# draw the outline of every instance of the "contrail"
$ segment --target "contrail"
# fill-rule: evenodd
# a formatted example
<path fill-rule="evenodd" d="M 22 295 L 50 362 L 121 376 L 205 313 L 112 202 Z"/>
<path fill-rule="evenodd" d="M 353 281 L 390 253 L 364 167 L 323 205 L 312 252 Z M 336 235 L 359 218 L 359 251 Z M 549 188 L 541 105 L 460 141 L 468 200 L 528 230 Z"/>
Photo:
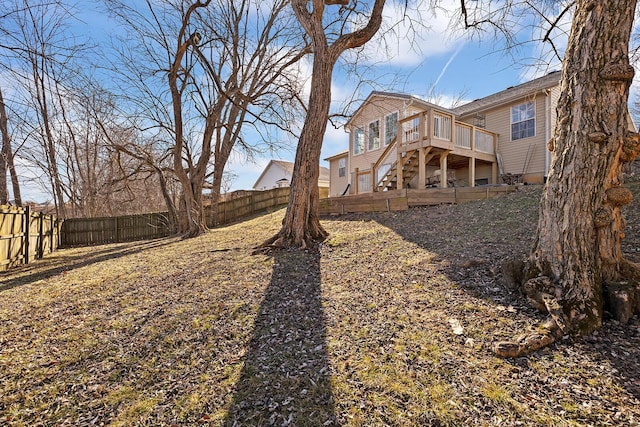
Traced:
<path fill-rule="evenodd" d="M 460 44 L 456 49 L 442 69 L 436 80 L 431 86 L 428 92 L 430 95 L 444 75 L 449 66 L 464 46 L 464 44 Z"/>

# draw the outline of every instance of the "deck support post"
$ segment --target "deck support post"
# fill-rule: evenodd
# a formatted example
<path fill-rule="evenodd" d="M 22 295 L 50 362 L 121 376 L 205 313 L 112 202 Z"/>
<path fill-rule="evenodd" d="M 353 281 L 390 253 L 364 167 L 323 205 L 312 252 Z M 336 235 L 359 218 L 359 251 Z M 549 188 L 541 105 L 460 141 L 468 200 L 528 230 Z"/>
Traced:
<path fill-rule="evenodd" d="M 371 183 L 371 192 L 378 192 L 376 175 L 375 167 L 375 163 L 371 163 L 371 175 L 370 179 Z"/>
<path fill-rule="evenodd" d="M 496 162 L 493 162 L 492 165 L 492 184 L 498 184 L 498 166 Z"/>
<path fill-rule="evenodd" d="M 396 182 L 396 188 L 399 190 L 403 188 L 403 176 L 404 158 L 402 154 L 403 153 L 398 153 L 397 167 Z"/>
<path fill-rule="evenodd" d="M 354 190 L 355 194 L 359 194 L 359 190 L 358 186 L 359 182 L 359 168 L 355 168 Z"/>
<path fill-rule="evenodd" d="M 424 148 L 419 148 L 418 153 L 418 164 L 419 168 L 418 175 L 418 189 L 424 189 L 426 184 L 426 156 L 427 150 Z"/>
<path fill-rule="evenodd" d="M 475 186 L 475 157 L 472 155 L 469 159 L 469 178 L 468 176 L 469 184 L 470 188 Z"/>
<path fill-rule="evenodd" d="M 447 166 L 447 158 L 449 153 L 450 152 L 446 151 L 441 154 L 440 159 L 440 174 L 441 172 L 440 179 L 440 187 L 442 188 L 446 188 L 448 187 Z"/>

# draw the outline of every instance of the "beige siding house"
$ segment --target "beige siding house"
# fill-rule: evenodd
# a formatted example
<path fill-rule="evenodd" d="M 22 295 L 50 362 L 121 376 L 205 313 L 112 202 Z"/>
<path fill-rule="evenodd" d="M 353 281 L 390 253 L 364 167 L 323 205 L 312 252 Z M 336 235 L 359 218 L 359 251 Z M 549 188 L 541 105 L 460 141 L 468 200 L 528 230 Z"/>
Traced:
<path fill-rule="evenodd" d="M 372 92 L 346 124 L 345 129 L 349 136 L 348 150 L 325 159 L 330 162 L 330 196 L 405 188 L 446 187 L 451 186 L 471 186 L 509 182 L 542 183 L 548 171 L 550 158 L 546 147 L 555 123 L 555 110 L 559 94 L 560 72 L 555 72 L 542 77 L 452 109 L 443 108 L 407 94 Z"/>

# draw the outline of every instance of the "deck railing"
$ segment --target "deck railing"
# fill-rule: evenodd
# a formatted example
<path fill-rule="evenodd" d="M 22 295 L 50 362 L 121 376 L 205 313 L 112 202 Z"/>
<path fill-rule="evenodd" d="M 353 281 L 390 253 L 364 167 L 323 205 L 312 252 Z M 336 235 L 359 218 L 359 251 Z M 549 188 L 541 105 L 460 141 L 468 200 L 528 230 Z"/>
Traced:
<path fill-rule="evenodd" d="M 423 120 L 421 112 L 402 120 L 401 121 L 401 127 L 403 134 L 402 143 L 405 144 L 421 140 L 420 139 L 420 124 Z"/>
<path fill-rule="evenodd" d="M 481 152 L 491 154 L 495 154 L 494 134 L 488 132 L 481 129 L 475 129 L 475 150 Z"/>
<path fill-rule="evenodd" d="M 433 131 L 432 136 L 442 140 L 451 141 L 452 131 L 452 125 L 455 121 L 454 116 L 433 109 L 433 115 L 432 113 L 433 121 Z M 428 135 L 430 133 L 424 132 Z M 428 131 L 428 128 L 425 130 Z"/>
<path fill-rule="evenodd" d="M 455 146 L 462 148 L 471 149 L 472 131 L 472 126 L 468 125 L 464 123 L 456 123 L 455 128 Z"/>
<path fill-rule="evenodd" d="M 436 109 L 432 109 L 424 112 L 418 113 L 401 120 L 399 128 L 402 132 L 400 144 L 405 145 L 415 143 L 424 139 L 453 142 L 454 147 L 459 148 L 466 149 L 488 154 L 495 154 L 495 146 L 496 134 L 466 123 L 456 121 L 454 115 Z"/>

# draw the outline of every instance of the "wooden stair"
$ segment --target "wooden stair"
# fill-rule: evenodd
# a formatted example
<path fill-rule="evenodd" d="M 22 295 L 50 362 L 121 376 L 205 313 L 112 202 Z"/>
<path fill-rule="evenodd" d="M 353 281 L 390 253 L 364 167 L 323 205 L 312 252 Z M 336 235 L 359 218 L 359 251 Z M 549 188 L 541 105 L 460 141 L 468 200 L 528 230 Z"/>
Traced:
<path fill-rule="evenodd" d="M 417 175 L 419 170 L 418 165 L 419 162 L 418 157 L 418 150 L 412 150 L 403 153 L 403 164 L 402 168 L 403 182 L 406 183 L 410 182 L 412 178 Z M 391 165 L 391 166 L 384 176 L 380 179 L 375 188 L 375 191 L 381 191 L 397 189 L 397 176 L 398 160 Z"/>

